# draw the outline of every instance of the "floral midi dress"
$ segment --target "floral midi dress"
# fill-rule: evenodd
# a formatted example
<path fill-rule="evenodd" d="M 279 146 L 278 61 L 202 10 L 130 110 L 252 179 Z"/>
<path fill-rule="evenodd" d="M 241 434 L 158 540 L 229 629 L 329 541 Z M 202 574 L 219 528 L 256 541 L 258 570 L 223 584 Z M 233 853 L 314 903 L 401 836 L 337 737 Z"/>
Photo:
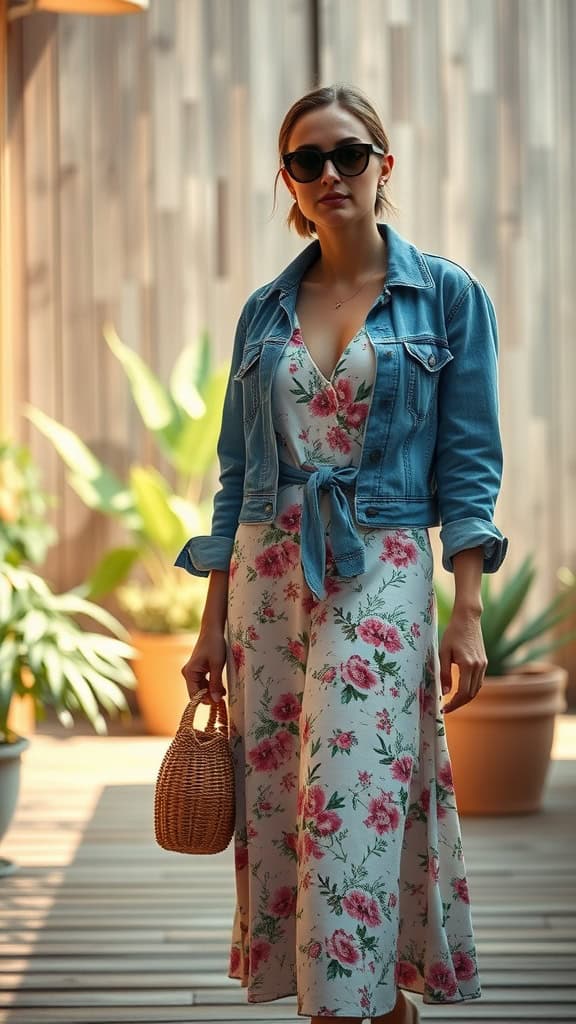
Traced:
<path fill-rule="evenodd" d="M 325 542 L 325 597 L 319 600 L 306 584 L 301 563 L 303 484 L 279 486 L 277 515 L 271 524 L 238 524 L 229 570 L 227 679 L 231 746 L 236 780 L 235 868 L 237 901 L 232 930 L 228 976 L 240 980 L 250 1003 L 297 995 L 297 1015 L 376 1017 L 393 1009 L 397 987 L 422 994 L 425 1002 L 450 1003 L 481 996 L 460 830 L 441 710 L 433 558 L 427 528 L 356 528 L 365 545 L 365 573 L 344 579 L 337 574 L 330 542 L 330 502 L 323 492 L 319 502 Z M 316 367 L 297 325 L 279 360 L 273 383 L 272 408 L 280 460 L 298 467 L 358 466 L 375 371 L 375 352 L 364 328 L 352 338 L 328 381 Z"/>

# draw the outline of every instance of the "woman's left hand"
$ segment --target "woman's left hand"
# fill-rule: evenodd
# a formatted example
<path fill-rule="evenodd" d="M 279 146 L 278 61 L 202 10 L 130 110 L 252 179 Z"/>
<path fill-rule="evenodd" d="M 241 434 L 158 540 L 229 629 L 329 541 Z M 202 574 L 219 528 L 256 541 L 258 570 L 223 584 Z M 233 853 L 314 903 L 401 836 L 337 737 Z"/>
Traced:
<path fill-rule="evenodd" d="M 459 676 L 454 693 L 449 701 L 443 705 L 443 712 L 450 712 L 472 700 L 480 690 L 486 670 L 487 662 L 480 622 L 480 614 L 476 611 L 470 611 L 455 608 L 442 637 L 439 650 L 442 695 L 446 695 L 451 691 L 453 683 L 451 666 L 454 662 L 459 668 Z"/>

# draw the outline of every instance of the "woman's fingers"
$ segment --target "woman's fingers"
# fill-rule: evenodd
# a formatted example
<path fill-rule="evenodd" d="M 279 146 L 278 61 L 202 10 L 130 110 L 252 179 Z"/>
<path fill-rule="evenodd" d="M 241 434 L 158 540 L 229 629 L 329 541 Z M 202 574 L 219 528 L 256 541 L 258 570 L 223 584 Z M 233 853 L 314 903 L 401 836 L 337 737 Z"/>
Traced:
<path fill-rule="evenodd" d="M 440 677 L 442 694 L 445 696 L 449 693 L 452 687 L 452 677 L 451 673 L 452 657 L 452 653 L 448 645 L 445 644 L 440 646 L 439 654 L 440 666 Z"/>
<path fill-rule="evenodd" d="M 473 664 L 459 664 L 459 677 L 456 690 L 450 700 L 443 705 L 443 712 L 450 712 L 458 708 L 463 706 L 474 698 L 478 693 L 483 681 L 486 665 L 484 660 Z"/>
<path fill-rule="evenodd" d="M 200 703 L 208 704 L 212 702 L 216 703 L 223 698 L 226 692 L 222 682 L 223 665 L 221 660 L 222 654 L 212 656 L 198 653 L 195 650 L 186 664 L 182 667 L 181 672 L 184 677 L 190 700 L 200 688 L 208 691 Z"/>
<path fill-rule="evenodd" d="M 459 670 L 457 686 L 455 692 L 448 702 L 443 705 L 443 711 L 446 713 L 454 710 L 462 706 L 470 700 L 470 691 L 471 671 L 469 667 L 464 665 L 458 665 Z"/>

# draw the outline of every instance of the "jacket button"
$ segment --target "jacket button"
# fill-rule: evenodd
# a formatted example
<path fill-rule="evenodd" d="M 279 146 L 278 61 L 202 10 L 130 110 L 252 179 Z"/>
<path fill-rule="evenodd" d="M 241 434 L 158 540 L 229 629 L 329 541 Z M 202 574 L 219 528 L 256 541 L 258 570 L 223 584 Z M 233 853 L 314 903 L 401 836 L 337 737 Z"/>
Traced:
<path fill-rule="evenodd" d="M 370 507 L 366 509 L 366 515 L 369 517 L 374 517 L 378 515 L 378 510 L 375 508 Z"/>
<path fill-rule="evenodd" d="M 273 508 L 273 507 L 272 503 L 266 503 L 265 508 L 265 512 L 268 513 L 272 512 Z"/>
<path fill-rule="evenodd" d="M 380 449 L 375 449 L 370 453 L 369 458 L 370 463 L 375 463 L 379 462 L 382 453 Z"/>
<path fill-rule="evenodd" d="M 431 354 L 428 358 L 428 365 L 432 367 L 436 364 L 437 360 L 435 356 Z"/>
<path fill-rule="evenodd" d="M 392 357 L 392 351 L 389 349 L 387 349 L 384 354 L 384 358 L 387 359 L 391 359 Z"/>

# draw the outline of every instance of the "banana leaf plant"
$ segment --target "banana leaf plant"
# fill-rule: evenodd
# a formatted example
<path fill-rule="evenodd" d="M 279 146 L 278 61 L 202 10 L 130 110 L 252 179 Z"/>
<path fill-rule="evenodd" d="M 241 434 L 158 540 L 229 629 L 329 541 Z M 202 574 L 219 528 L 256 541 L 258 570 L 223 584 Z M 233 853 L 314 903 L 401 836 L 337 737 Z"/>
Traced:
<path fill-rule="evenodd" d="M 86 717 L 96 732 L 105 733 L 107 729 L 104 713 L 131 715 L 123 689 L 135 686 L 134 673 L 126 661 L 136 653 L 128 641 L 129 635 L 120 622 L 100 606 L 86 600 L 74 590 L 55 595 L 46 581 L 26 563 L 43 563 L 48 548 L 57 538 L 56 530 L 46 522 L 46 509 L 54 500 L 41 490 L 39 472 L 28 449 L 3 438 L 0 442 L 0 745 L 14 743 L 19 739 L 7 726 L 13 697 L 27 696 L 32 699 L 35 719 L 44 719 L 47 707 L 53 708 L 62 724 L 71 727 L 76 713 Z M 76 617 L 91 618 L 110 633 L 92 632 L 77 623 Z"/>
<path fill-rule="evenodd" d="M 535 580 L 536 571 L 531 553 L 496 594 L 489 573 L 482 577 L 481 594 L 483 607 L 481 626 L 488 664 L 486 676 L 502 676 L 530 662 L 536 661 L 568 643 L 576 637 L 576 631 L 569 631 L 560 635 L 550 636 L 550 630 L 576 615 L 576 584 L 572 575 L 567 573 L 559 574 L 566 582 L 562 590 L 558 593 L 537 613 L 522 624 L 515 627 Z M 446 590 L 436 581 L 434 585 L 436 597 L 439 634 L 441 638 L 451 616 L 452 602 Z"/>
<path fill-rule="evenodd" d="M 74 715 L 79 714 L 87 719 L 97 734 L 108 732 L 103 710 L 114 716 L 131 717 L 123 689 L 135 687 L 135 675 L 126 660 L 137 654 L 128 641 L 129 635 L 112 615 L 98 605 L 83 599 L 73 591 L 55 595 L 44 579 L 25 566 L 14 567 L 5 563 L 0 566 L 0 744 L 13 742 L 17 738 L 8 727 L 9 709 L 14 696 L 28 696 L 33 700 L 35 719 L 44 719 L 48 707 L 53 708 L 61 724 L 69 728 L 74 724 Z M 75 622 L 75 616 L 88 616 L 112 632 L 112 636 L 87 630 Z"/>
<path fill-rule="evenodd" d="M 69 469 L 67 480 L 88 508 L 117 520 L 126 532 L 128 542 L 106 551 L 81 588 L 82 596 L 95 601 L 112 591 L 136 627 L 150 632 L 173 633 L 197 628 L 205 598 L 206 579 L 188 578 L 172 566 L 175 556 L 190 535 L 208 532 L 212 505 L 211 471 L 214 466 L 228 372 L 227 366 L 212 369 L 210 337 L 204 332 L 198 345 L 187 346 L 175 362 L 167 387 L 162 384 L 142 358 L 119 338 L 112 324 L 106 324 L 103 331 L 106 343 L 126 375 L 134 401 L 143 422 L 172 471 L 169 481 L 154 467 L 132 463 L 124 480 L 101 462 L 76 433 L 35 407 L 27 407 L 27 416 L 50 441 Z M 128 580 L 134 569 L 142 568 L 148 581 Z"/>

